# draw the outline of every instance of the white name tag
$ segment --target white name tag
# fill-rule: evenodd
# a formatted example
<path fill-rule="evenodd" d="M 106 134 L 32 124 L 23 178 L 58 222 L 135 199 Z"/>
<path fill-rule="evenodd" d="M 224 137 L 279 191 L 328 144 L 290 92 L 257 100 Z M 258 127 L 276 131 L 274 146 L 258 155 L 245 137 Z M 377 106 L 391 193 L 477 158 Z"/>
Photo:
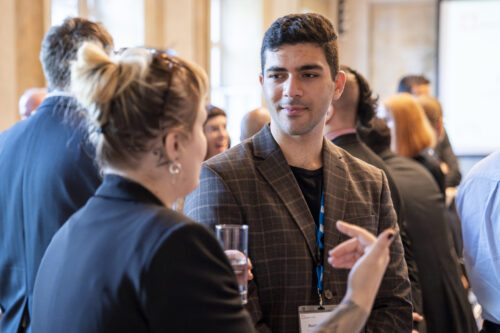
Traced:
<path fill-rule="evenodd" d="M 335 309 L 336 305 L 325 305 L 321 308 L 317 305 L 312 305 L 308 306 L 299 306 L 299 315 L 300 333 L 310 333 L 314 328 L 317 325 L 329 316 L 330 313 Z"/>

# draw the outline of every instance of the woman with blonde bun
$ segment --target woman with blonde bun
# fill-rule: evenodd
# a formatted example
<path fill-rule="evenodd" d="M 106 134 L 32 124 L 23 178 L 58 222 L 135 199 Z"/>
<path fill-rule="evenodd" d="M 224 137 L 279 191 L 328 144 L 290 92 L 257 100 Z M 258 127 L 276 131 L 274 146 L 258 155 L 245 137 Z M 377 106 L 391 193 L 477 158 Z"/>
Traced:
<path fill-rule="evenodd" d="M 206 141 L 203 129 L 206 115 L 204 101 L 207 91 L 207 75 L 196 65 L 160 52 L 143 49 L 128 49 L 112 59 L 97 45 L 86 43 L 79 49 L 77 61 L 72 68 L 72 92 L 88 112 L 89 137 L 96 149 L 97 162 L 104 175 L 102 184 L 84 207 L 71 217 L 55 235 L 42 260 L 35 284 L 33 304 L 33 332 L 252 332 L 253 328 L 249 316 L 242 306 L 237 284 L 231 267 L 216 239 L 206 228 L 171 210 L 172 205 L 177 198 L 185 196 L 197 186 L 201 164 L 206 155 Z"/>

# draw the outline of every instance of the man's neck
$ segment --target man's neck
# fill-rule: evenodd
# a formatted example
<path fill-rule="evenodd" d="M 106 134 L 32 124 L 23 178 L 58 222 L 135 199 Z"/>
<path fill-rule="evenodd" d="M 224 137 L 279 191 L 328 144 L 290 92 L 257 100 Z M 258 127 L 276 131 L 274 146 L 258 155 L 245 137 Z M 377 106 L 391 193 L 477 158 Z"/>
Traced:
<path fill-rule="evenodd" d="M 280 147 L 288 164 L 291 166 L 297 167 L 309 170 L 316 170 L 322 167 L 322 154 L 323 142 L 322 127 L 320 132 L 314 129 L 311 132 L 304 135 L 291 136 L 284 133 L 276 126 L 275 127 L 271 121 L 271 132 L 274 138 Z"/>

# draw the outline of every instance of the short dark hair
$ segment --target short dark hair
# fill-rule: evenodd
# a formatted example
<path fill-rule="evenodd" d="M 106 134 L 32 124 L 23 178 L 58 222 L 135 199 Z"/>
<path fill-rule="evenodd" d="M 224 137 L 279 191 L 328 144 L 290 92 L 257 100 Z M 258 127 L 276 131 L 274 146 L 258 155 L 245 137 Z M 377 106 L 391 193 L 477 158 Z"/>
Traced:
<path fill-rule="evenodd" d="M 371 150 L 378 154 L 390 148 L 391 138 L 391 133 L 386 121 L 383 119 L 376 117 L 371 120 L 370 127 L 362 127 L 357 130 L 359 136 L 364 143 L 368 145 Z"/>
<path fill-rule="evenodd" d="M 355 78 L 358 88 L 359 92 L 358 101 L 356 112 L 357 117 L 358 125 L 365 126 L 369 126 L 371 121 L 375 115 L 377 106 L 378 96 L 374 96 L 373 92 L 368 82 L 365 77 L 355 70 L 345 65 L 342 65 L 341 68 L 347 74 L 352 74 Z"/>
<path fill-rule="evenodd" d="M 292 14 L 277 19 L 265 33 L 261 49 L 261 66 L 262 74 L 264 74 L 265 62 L 265 52 L 268 50 L 275 51 L 283 45 L 288 44 L 292 45 L 302 43 L 311 43 L 316 44 L 322 48 L 331 71 L 332 79 L 334 79 L 339 70 L 339 59 L 337 39 L 337 35 L 331 22 L 325 17 L 319 14 L 311 13 L 305 14 Z"/>
<path fill-rule="evenodd" d="M 398 85 L 398 91 L 399 93 L 403 92 L 412 93 L 412 87 L 419 85 L 430 84 L 430 80 L 428 80 L 425 76 L 421 75 L 406 75 L 401 78 Z"/>
<path fill-rule="evenodd" d="M 110 53 L 113 47 L 113 40 L 108 31 L 104 28 L 102 24 L 93 22 L 84 18 L 76 17 L 72 18 L 66 18 L 61 25 L 51 27 L 43 39 L 40 54 L 40 59 L 47 82 L 49 90 L 57 88 L 65 89 L 69 87 L 70 83 L 70 70 L 71 62 L 75 60 L 77 52 L 82 43 L 86 41 L 100 42 L 106 52 Z"/>

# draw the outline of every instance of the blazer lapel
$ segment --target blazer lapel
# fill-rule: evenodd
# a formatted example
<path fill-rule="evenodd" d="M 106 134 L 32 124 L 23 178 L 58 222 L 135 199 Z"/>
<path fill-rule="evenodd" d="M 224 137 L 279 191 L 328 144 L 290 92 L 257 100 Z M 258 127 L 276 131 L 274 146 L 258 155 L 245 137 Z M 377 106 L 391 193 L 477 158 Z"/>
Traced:
<path fill-rule="evenodd" d="M 253 137 L 254 149 L 253 155 L 257 158 L 256 167 L 274 190 L 285 206 L 290 213 L 293 219 L 304 236 L 312 257 L 316 261 L 315 250 L 316 234 L 315 227 L 315 223 L 299 186 L 278 145 L 272 136 L 268 126 L 265 126 L 257 135 Z"/>
<path fill-rule="evenodd" d="M 339 148 L 325 138 L 323 145 L 323 164 L 324 186 L 325 203 L 324 230 L 324 242 L 326 252 L 339 243 L 341 235 L 336 226 L 336 221 L 344 218 L 345 211 L 347 200 L 348 190 L 347 186 L 348 184 L 347 179 L 348 177 L 345 165 L 342 159 Z M 330 267 L 327 263 L 325 267 Z M 326 261 L 327 256 L 324 257 Z"/>

